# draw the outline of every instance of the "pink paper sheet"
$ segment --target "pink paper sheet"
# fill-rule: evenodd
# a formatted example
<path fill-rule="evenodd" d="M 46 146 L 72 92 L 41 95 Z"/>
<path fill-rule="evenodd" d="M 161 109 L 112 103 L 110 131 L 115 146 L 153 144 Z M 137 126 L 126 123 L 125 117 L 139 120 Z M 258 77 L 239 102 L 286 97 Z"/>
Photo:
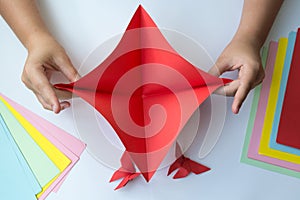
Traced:
<path fill-rule="evenodd" d="M 288 162 L 274 158 L 258 154 L 258 150 L 259 148 L 261 135 L 264 122 L 264 119 L 267 105 L 271 82 L 272 82 L 272 77 L 273 73 L 274 65 L 276 59 L 276 55 L 278 46 L 277 42 L 272 41 L 270 43 L 268 57 L 266 67 L 266 76 L 262 84 L 262 87 L 256 115 L 252 134 L 249 146 L 248 157 L 257 160 L 272 164 L 300 172 L 300 165 Z"/>
<path fill-rule="evenodd" d="M 53 183 L 39 198 L 41 200 L 45 199 L 52 191 L 57 191 L 61 185 L 61 184 L 65 179 L 66 176 L 78 161 L 81 154 L 86 146 L 84 143 L 51 123 L 28 110 L 0 93 L 1 96 L 13 107 L 22 115 L 46 137 L 52 143 L 72 161 L 70 165 L 65 169 Z"/>

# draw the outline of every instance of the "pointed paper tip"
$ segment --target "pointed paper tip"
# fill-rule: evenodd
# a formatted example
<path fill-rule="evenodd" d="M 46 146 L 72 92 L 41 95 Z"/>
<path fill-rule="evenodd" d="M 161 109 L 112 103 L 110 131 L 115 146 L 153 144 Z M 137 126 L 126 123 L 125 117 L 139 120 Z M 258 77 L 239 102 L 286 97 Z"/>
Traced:
<path fill-rule="evenodd" d="M 130 173 L 131 172 L 127 172 L 122 168 L 121 168 L 116 171 L 114 173 L 111 178 L 109 182 L 112 182 L 125 177 L 129 175 Z"/>
<path fill-rule="evenodd" d="M 178 179 L 186 177 L 192 172 L 190 171 L 189 170 L 182 167 L 179 168 L 179 169 L 173 177 L 173 179 Z"/>
<path fill-rule="evenodd" d="M 139 5 L 127 28 L 127 30 L 135 29 L 138 28 L 153 27 L 157 27 L 156 25 L 150 16 L 143 7 L 142 5 Z"/>
<path fill-rule="evenodd" d="M 73 92 L 74 84 L 74 83 L 65 84 L 63 83 L 59 83 L 61 84 L 56 84 L 53 86 L 57 89 L 62 90 L 66 90 L 70 92 Z"/>
<path fill-rule="evenodd" d="M 126 184 L 120 183 L 115 189 L 114 187 L 114 191 L 118 190 L 124 187 L 127 183 Z"/>
<path fill-rule="evenodd" d="M 149 182 L 153 176 L 155 172 L 156 171 L 151 171 L 153 172 L 146 172 L 142 173 L 143 176 L 147 182 Z"/>
<path fill-rule="evenodd" d="M 125 177 L 123 179 L 119 184 L 114 190 L 118 190 L 118 189 L 122 188 L 128 184 L 126 183 L 128 183 L 136 178 L 141 174 L 139 173 L 134 173 L 129 175 L 128 175 Z"/>
<path fill-rule="evenodd" d="M 144 8 L 140 3 L 135 13 L 136 15 L 138 13 L 142 15 L 144 13 L 148 14 Z"/>

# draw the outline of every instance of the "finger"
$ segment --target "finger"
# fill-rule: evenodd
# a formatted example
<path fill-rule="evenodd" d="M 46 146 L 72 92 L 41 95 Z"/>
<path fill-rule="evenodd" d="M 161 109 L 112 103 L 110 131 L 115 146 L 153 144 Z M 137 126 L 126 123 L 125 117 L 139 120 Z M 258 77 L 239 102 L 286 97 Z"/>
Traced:
<path fill-rule="evenodd" d="M 50 104 L 51 110 L 55 113 L 59 113 L 61 109 L 59 102 L 57 97 L 43 70 L 43 68 L 38 68 L 32 73 L 28 74 L 29 77 L 28 78 L 30 81 L 32 90 L 42 99 L 42 101 L 43 106 L 46 105 L 47 109 Z"/>
<path fill-rule="evenodd" d="M 44 108 L 45 109 L 52 111 L 52 106 L 46 102 L 42 96 L 38 94 L 35 94 L 37 97 L 39 101 L 42 105 Z M 62 101 L 61 103 L 60 101 L 60 109 L 61 111 L 65 109 L 70 107 L 70 103 L 66 101 Z"/>
<path fill-rule="evenodd" d="M 219 58 L 216 63 L 214 63 L 216 64 L 212 66 L 208 72 L 210 74 L 214 76 L 219 76 L 225 72 L 227 67 L 228 67 L 228 63 L 223 59 L 220 60 Z"/>
<path fill-rule="evenodd" d="M 264 75 L 264 72 L 262 68 L 257 69 L 256 67 L 252 66 L 245 65 L 241 67 L 240 70 L 239 74 L 240 84 L 239 88 L 238 88 L 232 105 L 232 109 L 233 113 L 237 114 L 239 111 L 243 103 L 251 89 L 256 86 L 257 83 L 261 81 Z M 262 77 L 257 77 L 260 76 Z M 261 80 L 256 80 L 259 79 Z"/>
<path fill-rule="evenodd" d="M 65 55 L 61 58 L 63 59 L 59 59 L 56 64 L 58 65 L 60 70 L 64 75 L 70 82 L 74 82 L 80 78 L 80 76 L 77 71 L 74 67 L 67 55 Z"/>
<path fill-rule="evenodd" d="M 242 83 L 239 87 L 236 92 L 232 106 L 232 112 L 236 114 L 238 114 L 239 111 L 242 105 L 242 104 L 246 98 L 248 94 L 251 89 L 251 84 L 248 82 L 244 83 Z"/>
<path fill-rule="evenodd" d="M 56 94 L 56 95 L 59 99 L 64 100 L 70 99 L 78 97 L 77 95 L 73 94 L 70 92 L 61 90 L 54 88 L 54 90 Z M 23 74 L 22 76 L 22 80 L 24 84 L 25 84 L 27 88 L 33 91 L 34 91 L 31 85 L 31 83 L 27 77 L 27 76 Z"/>
<path fill-rule="evenodd" d="M 56 94 L 56 96 L 61 100 L 65 100 L 70 99 L 74 96 L 73 95 L 71 92 L 60 90 L 55 88 L 54 90 Z"/>
<path fill-rule="evenodd" d="M 42 105 L 44 109 L 52 111 L 52 106 L 46 102 L 44 100 L 39 94 L 35 93 L 36 96 L 38 100 Z"/>
<path fill-rule="evenodd" d="M 237 90 L 232 104 L 232 112 L 236 114 L 238 113 L 242 105 L 248 94 L 252 88 L 254 84 L 254 80 L 255 72 L 251 70 L 250 70 L 246 72 L 242 69 L 240 72 L 241 75 L 240 80 L 240 85 Z"/>
<path fill-rule="evenodd" d="M 37 94 L 35 94 L 38 100 L 42 105 L 44 109 L 51 111 L 53 111 L 53 109 L 51 105 L 46 102 L 45 101 L 41 95 Z M 60 102 L 60 111 L 61 111 L 65 109 L 70 107 L 70 103 L 66 101 L 62 101 L 64 102 Z"/>
<path fill-rule="evenodd" d="M 240 84 L 240 80 L 238 79 L 236 80 L 235 80 L 229 83 L 224 86 L 217 89 L 214 93 L 217 94 L 227 96 L 233 96 L 235 95 L 238 88 Z"/>
<path fill-rule="evenodd" d="M 63 110 L 70 107 L 70 103 L 66 101 L 62 101 L 64 102 L 60 102 L 61 111 L 62 110 Z"/>
<path fill-rule="evenodd" d="M 40 94 L 36 92 L 32 85 L 32 84 L 27 75 L 26 70 L 24 70 L 22 74 L 22 80 L 25 85 L 28 89 L 32 90 L 33 92 L 36 96 L 38 100 L 43 107 L 44 109 L 52 111 L 52 106 L 43 99 L 41 95 L 38 95 Z"/>

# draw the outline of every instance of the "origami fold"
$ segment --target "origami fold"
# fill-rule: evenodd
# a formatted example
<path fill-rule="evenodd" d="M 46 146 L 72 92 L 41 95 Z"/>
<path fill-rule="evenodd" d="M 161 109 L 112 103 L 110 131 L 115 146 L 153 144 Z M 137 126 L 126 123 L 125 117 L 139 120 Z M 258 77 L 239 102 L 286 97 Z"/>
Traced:
<path fill-rule="evenodd" d="M 147 181 L 149 181 L 166 155 L 171 146 L 175 141 L 181 130 L 193 113 L 206 98 L 219 87 L 230 81 L 226 79 L 222 79 L 212 76 L 205 72 L 195 67 L 177 53 L 170 45 L 150 17 L 143 8 L 139 6 L 118 45 L 108 58 L 88 74 L 76 82 L 69 84 L 59 84 L 55 85 L 56 88 L 72 92 L 81 97 L 97 109 L 106 119 L 111 125 L 122 142 L 131 160 L 136 166 Z"/>
<path fill-rule="evenodd" d="M 123 178 L 123 179 L 120 183 L 115 189 L 116 190 L 121 188 L 125 186 L 127 183 L 135 178 L 141 174 L 139 173 L 137 173 L 133 163 L 132 162 L 129 155 L 127 151 L 125 151 L 122 156 L 121 161 L 121 167 L 115 172 L 111 178 L 110 182 Z"/>
<path fill-rule="evenodd" d="M 180 146 L 177 142 L 176 144 L 176 157 L 178 157 L 178 159 L 171 165 L 169 169 L 168 174 L 169 175 L 177 169 L 179 169 L 178 170 L 173 177 L 175 179 L 186 177 L 188 174 L 192 173 L 199 174 L 210 170 L 211 169 L 194 161 L 184 156 Z"/>

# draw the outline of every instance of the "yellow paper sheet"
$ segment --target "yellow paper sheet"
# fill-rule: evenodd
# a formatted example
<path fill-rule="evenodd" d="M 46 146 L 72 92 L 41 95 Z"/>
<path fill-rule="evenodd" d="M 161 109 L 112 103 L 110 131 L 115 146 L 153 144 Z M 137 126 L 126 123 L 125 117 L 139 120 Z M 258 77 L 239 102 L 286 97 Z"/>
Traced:
<path fill-rule="evenodd" d="M 67 157 L 58 149 L 31 124 L 20 114 L 9 104 L 1 97 L 0 98 L 0 99 L 15 117 L 28 133 L 33 139 L 40 147 L 50 159 L 57 167 L 59 169 L 60 173 L 66 169 L 71 162 L 71 160 Z M 57 175 L 57 176 L 52 179 L 49 183 L 44 186 L 42 186 L 42 192 L 37 195 L 38 198 L 53 182 L 60 174 Z"/>
<path fill-rule="evenodd" d="M 259 154 L 275 158 L 293 163 L 300 164 L 300 156 L 293 154 L 276 150 L 269 147 L 269 143 L 271 135 L 273 122 L 275 114 L 276 107 L 280 86 L 281 79 L 283 70 L 286 51 L 288 43 L 288 38 L 281 38 L 279 41 L 275 64 L 274 69 L 270 91 L 266 111 L 260 144 L 259 149 Z"/>

